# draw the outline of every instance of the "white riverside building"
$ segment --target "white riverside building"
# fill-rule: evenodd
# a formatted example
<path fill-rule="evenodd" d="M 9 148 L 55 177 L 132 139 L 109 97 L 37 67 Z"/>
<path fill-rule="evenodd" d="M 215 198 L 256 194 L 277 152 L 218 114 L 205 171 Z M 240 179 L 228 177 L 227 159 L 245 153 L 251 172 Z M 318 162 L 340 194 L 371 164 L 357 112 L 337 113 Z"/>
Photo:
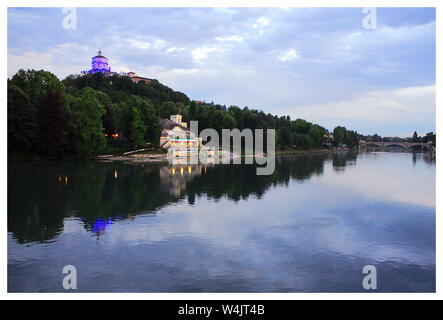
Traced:
<path fill-rule="evenodd" d="M 199 152 L 205 152 L 207 157 L 214 157 L 216 152 L 216 151 L 203 146 L 202 140 L 200 137 L 196 137 L 192 131 L 188 128 L 187 123 L 182 121 L 182 114 L 170 115 L 170 119 L 160 119 L 160 122 L 162 129 L 160 137 L 160 147 L 167 149 L 170 156 L 175 157 L 181 157 L 198 156 Z"/>

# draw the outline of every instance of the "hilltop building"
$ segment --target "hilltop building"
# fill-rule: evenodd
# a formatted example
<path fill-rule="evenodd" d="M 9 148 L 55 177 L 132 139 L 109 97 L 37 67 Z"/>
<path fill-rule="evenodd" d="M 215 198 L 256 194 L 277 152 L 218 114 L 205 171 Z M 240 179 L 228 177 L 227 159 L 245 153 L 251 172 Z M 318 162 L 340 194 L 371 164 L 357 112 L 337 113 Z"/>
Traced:
<path fill-rule="evenodd" d="M 87 71 L 88 74 L 102 73 L 108 76 L 112 75 L 116 75 L 119 73 L 111 72 L 111 68 L 109 64 L 109 61 L 107 57 L 104 56 L 100 48 L 97 55 L 92 58 L 91 69 Z M 138 76 L 132 71 L 127 73 L 125 72 L 120 72 L 119 75 L 126 76 L 130 77 L 133 82 L 138 83 L 143 80 L 145 84 L 151 83 L 152 79 Z M 86 73 L 86 71 L 82 72 Z"/>
<path fill-rule="evenodd" d="M 98 55 L 92 58 L 92 64 L 91 62 L 92 68 L 87 72 L 91 74 L 92 74 L 100 72 L 105 74 L 111 72 L 111 68 L 109 65 L 108 58 L 104 57 L 101 50 L 98 50 Z"/>
<path fill-rule="evenodd" d="M 151 83 L 152 79 L 138 76 L 133 72 L 129 72 L 127 75 L 130 77 L 133 82 L 138 83 L 141 81 L 144 81 L 146 85 L 147 84 Z"/>

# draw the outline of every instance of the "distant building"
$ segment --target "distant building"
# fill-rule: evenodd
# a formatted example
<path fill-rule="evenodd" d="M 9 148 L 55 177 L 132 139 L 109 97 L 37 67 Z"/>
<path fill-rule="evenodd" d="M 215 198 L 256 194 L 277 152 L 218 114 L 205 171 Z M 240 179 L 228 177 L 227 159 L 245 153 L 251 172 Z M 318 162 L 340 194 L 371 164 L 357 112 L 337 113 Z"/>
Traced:
<path fill-rule="evenodd" d="M 201 100 L 196 100 L 195 103 L 198 104 L 205 104 L 205 101 Z"/>
<path fill-rule="evenodd" d="M 108 58 L 104 57 L 101 50 L 98 50 L 98 55 L 92 58 L 92 64 L 91 62 L 92 67 L 88 72 L 88 73 L 93 74 L 98 73 L 102 73 L 106 74 L 111 72 L 111 67 L 110 67 L 108 62 Z"/>
<path fill-rule="evenodd" d="M 152 79 L 138 76 L 133 72 L 129 72 L 127 75 L 130 77 L 133 82 L 137 83 L 141 81 L 144 81 L 146 85 L 147 84 L 151 83 Z"/>
<path fill-rule="evenodd" d="M 334 139 L 333 135 L 331 134 L 324 134 L 323 139 L 324 143 L 331 143 Z"/>

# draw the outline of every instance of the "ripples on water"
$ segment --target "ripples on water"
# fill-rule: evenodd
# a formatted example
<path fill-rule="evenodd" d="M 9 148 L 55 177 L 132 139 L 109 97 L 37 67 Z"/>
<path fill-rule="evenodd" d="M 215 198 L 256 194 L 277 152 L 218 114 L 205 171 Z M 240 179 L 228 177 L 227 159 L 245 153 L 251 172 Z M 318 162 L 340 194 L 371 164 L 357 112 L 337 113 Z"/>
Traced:
<path fill-rule="evenodd" d="M 187 292 L 198 291 L 221 292 L 312 292 L 362 292 L 362 267 L 370 263 L 377 267 L 378 291 L 402 292 L 411 291 L 435 291 L 435 158 L 430 154 L 390 153 L 349 153 L 277 157 L 275 173 L 270 176 L 256 176 L 254 166 L 244 165 L 173 166 L 159 163 L 142 164 L 95 162 L 20 162 L 8 164 L 8 291 L 62 292 L 63 265 L 76 265 L 78 277 L 78 291 L 161 292 Z"/>

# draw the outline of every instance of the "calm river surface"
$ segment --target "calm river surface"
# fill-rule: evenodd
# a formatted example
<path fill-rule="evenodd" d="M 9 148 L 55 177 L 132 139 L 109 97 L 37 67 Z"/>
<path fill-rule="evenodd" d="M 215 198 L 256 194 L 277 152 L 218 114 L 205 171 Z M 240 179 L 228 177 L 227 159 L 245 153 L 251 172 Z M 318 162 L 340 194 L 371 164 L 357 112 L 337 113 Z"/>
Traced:
<path fill-rule="evenodd" d="M 92 292 L 362 292 L 363 267 L 370 264 L 376 266 L 378 291 L 399 292 L 435 292 L 435 158 L 429 154 L 395 153 L 349 153 L 277 157 L 274 175 L 257 177 L 253 165 L 225 165 L 173 166 L 163 163 L 134 164 L 118 162 L 8 162 L 8 291 L 13 292 L 63 292 L 63 265 L 74 265 L 77 270 L 77 291 Z"/>

